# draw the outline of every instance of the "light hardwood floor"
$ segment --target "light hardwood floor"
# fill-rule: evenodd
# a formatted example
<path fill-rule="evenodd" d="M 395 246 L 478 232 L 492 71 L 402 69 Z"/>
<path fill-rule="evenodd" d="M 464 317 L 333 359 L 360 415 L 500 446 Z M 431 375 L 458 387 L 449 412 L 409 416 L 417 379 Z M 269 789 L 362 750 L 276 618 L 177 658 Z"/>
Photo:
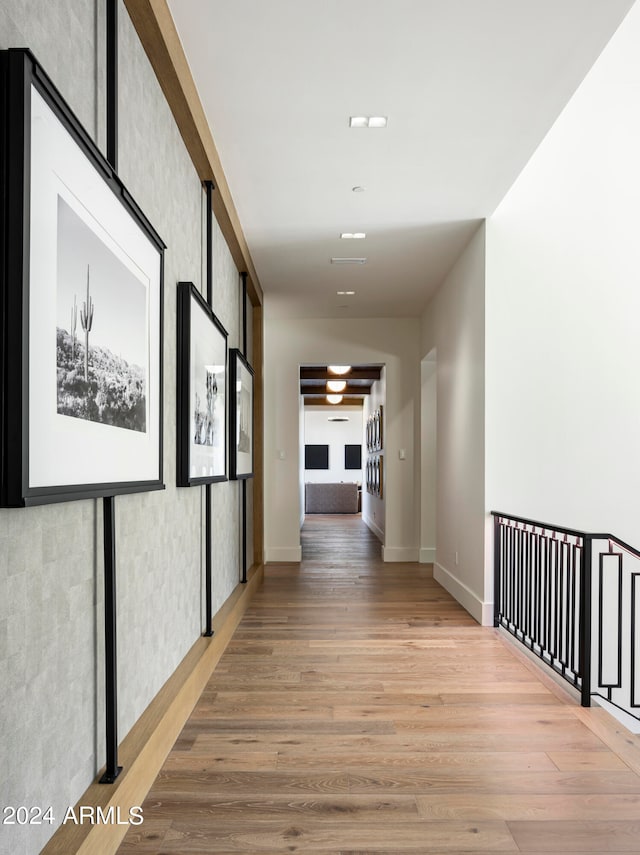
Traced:
<path fill-rule="evenodd" d="M 308 855 L 421 855 L 461 853 L 640 853 L 640 742 L 599 710 L 583 710 L 490 628 L 480 628 L 433 579 L 429 565 L 381 563 L 380 547 L 358 517 L 310 517 L 303 530 L 303 563 L 267 567 L 264 580 L 143 806 L 144 824 L 130 829 L 119 851 L 122 855 L 178 853 L 304 853 Z"/>

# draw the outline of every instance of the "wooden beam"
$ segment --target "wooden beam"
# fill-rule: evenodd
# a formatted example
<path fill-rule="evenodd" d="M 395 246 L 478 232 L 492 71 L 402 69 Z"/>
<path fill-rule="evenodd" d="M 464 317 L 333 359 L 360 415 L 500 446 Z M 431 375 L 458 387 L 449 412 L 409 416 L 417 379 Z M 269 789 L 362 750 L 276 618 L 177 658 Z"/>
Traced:
<path fill-rule="evenodd" d="M 327 389 L 325 384 L 304 385 L 300 384 L 300 392 L 303 396 L 312 395 L 340 394 L 349 395 L 367 395 L 371 394 L 371 389 L 367 386 L 350 385 L 348 384 L 343 392 L 339 393 L 332 393 Z"/>
<path fill-rule="evenodd" d="M 263 317 L 263 306 L 257 306 L 253 308 L 252 323 L 252 336 L 254 381 L 254 468 L 253 491 L 253 528 L 254 562 L 259 565 L 263 562 L 264 540 L 264 395 L 263 374 L 264 352 Z"/>
<path fill-rule="evenodd" d="M 212 180 L 216 188 L 213 198 L 213 210 L 238 270 L 247 273 L 247 290 L 253 307 L 263 303 L 263 295 L 231 194 L 203 107 L 166 0 L 125 0 L 125 6 L 155 73 L 201 181 Z"/>
<path fill-rule="evenodd" d="M 322 398 L 304 397 L 304 406 L 311 406 L 335 407 L 346 406 L 352 406 L 363 407 L 363 398 L 343 397 L 343 400 L 338 404 L 330 404 L 326 402 L 326 398 Z"/>
<path fill-rule="evenodd" d="M 340 376 L 331 373 L 325 368 L 320 367 L 300 369 L 300 379 L 309 380 L 338 380 L 343 379 L 348 380 L 379 380 L 381 375 L 381 368 L 373 366 L 369 367 L 358 366 L 353 368 L 348 374 Z"/>

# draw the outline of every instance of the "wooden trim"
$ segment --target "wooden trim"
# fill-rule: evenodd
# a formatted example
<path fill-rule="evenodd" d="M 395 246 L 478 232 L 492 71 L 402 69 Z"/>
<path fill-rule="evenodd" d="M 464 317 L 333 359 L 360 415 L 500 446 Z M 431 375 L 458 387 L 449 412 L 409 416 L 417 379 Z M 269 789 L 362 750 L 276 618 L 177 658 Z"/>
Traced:
<path fill-rule="evenodd" d="M 134 27 L 153 68 L 201 182 L 212 180 L 217 190 L 212 195 L 213 211 L 239 272 L 247 273 L 247 293 L 254 310 L 253 333 L 254 338 L 255 402 L 256 417 L 254 475 L 254 564 L 262 563 L 264 533 L 263 492 L 264 488 L 263 415 L 263 317 L 262 312 L 263 294 L 205 114 L 203 107 L 166 0 L 125 0 L 125 5 Z"/>
<path fill-rule="evenodd" d="M 125 6 L 155 73 L 201 181 L 212 180 L 217 190 L 213 197 L 213 210 L 238 270 L 247 272 L 247 290 L 253 307 L 263 303 L 262 291 L 212 135 L 179 37 L 166 0 L 125 0 Z"/>
<path fill-rule="evenodd" d="M 329 372 L 327 368 L 309 367 L 300 367 L 300 380 L 315 380 L 319 381 L 338 380 L 344 380 L 348 383 L 354 380 L 380 380 L 381 376 L 381 368 L 376 366 L 370 367 L 358 365 L 352 368 L 347 374 L 341 375 L 336 375 Z"/>
<path fill-rule="evenodd" d="M 263 374 L 264 354 L 263 311 L 262 306 L 253 308 L 252 331 L 253 363 L 255 382 L 254 391 L 254 464 L 253 523 L 254 551 L 254 563 L 262 565 L 264 548 L 264 389 Z"/>
<path fill-rule="evenodd" d="M 190 715 L 242 617 L 255 591 L 263 581 L 263 565 L 254 565 L 249 572 L 247 585 L 238 585 L 213 620 L 214 633 L 212 637 L 200 637 L 122 742 L 119 749 L 119 760 L 124 770 L 112 785 L 91 784 L 76 805 L 76 815 L 80 805 L 99 807 L 105 812 L 110 808 L 119 809 L 122 821 L 127 819 L 131 807 L 141 805 L 157 776 L 168 754 Z M 94 825 L 87 824 L 79 825 L 71 823 L 61 826 L 42 851 L 41 855 L 109 855 L 116 852 L 128 829 L 127 825 L 114 823 Z"/>
<path fill-rule="evenodd" d="M 300 394 L 304 396 L 323 395 L 331 394 L 325 383 L 311 384 L 305 384 L 301 383 L 300 388 Z M 359 395 L 366 396 L 371 394 L 371 386 L 359 386 L 355 384 L 347 384 L 346 388 L 340 394 L 347 396 Z"/>
<path fill-rule="evenodd" d="M 343 397 L 342 401 L 337 404 L 329 404 L 326 400 L 326 394 L 322 397 L 307 397 L 303 396 L 304 405 L 305 407 L 312 406 L 321 406 L 325 408 L 347 406 L 363 407 L 364 402 L 362 398 L 352 397 Z"/>

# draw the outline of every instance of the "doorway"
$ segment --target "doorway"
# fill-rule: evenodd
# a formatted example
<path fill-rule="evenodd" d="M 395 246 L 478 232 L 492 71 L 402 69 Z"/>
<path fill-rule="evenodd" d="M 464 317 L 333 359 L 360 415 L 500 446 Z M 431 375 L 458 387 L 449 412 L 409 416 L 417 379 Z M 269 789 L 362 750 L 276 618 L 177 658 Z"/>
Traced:
<path fill-rule="evenodd" d="M 382 499 L 383 459 L 381 452 L 384 407 L 377 402 L 384 397 L 384 365 L 332 366 L 300 366 L 300 460 L 301 546 L 302 560 L 327 560 L 348 553 L 352 558 L 379 557 L 384 533 L 383 526 L 377 531 L 370 525 L 372 496 L 374 485 L 371 478 L 373 450 L 369 441 L 374 402 L 380 440 L 377 447 L 378 501 Z M 374 512 L 378 521 L 381 517 L 379 508 Z"/>

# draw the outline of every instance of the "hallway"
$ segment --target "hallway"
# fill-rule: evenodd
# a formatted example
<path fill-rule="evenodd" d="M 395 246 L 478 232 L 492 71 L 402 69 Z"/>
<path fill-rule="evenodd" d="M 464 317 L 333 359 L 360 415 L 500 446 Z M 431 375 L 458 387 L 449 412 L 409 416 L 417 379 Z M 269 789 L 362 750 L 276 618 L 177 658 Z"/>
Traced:
<path fill-rule="evenodd" d="M 288 853 L 362 855 L 523 852 L 536 855 L 570 852 L 640 852 L 640 744 L 598 710 L 584 711 L 519 655 L 491 629 L 479 627 L 434 580 L 426 564 L 385 564 L 370 555 L 364 526 L 358 518 L 332 519 L 340 549 L 322 551 L 326 528 L 318 518 L 304 527 L 305 560 L 299 565 L 272 565 L 144 804 L 144 825 L 130 828 L 119 853 Z"/>

